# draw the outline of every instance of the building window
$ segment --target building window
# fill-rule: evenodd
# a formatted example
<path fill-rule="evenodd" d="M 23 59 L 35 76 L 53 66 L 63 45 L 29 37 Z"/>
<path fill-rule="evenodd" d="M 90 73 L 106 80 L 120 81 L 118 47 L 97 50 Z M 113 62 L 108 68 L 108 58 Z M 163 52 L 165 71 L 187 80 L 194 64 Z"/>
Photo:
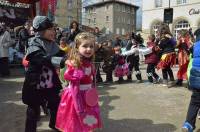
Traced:
<path fill-rule="evenodd" d="M 131 13 L 134 14 L 135 14 L 135 9 L 133 8 L 131 8 Z"/>
<path fill-rule="evenodd" d="M 121 22 L 120 19 L 121 21 L 120 17 L 117 17 L 117 23 L 120 23 Z"/>
<path fill-rule="evenodd" d="M 116 28 L 116 34 L 120 34 L 120 29 L 118 28 Z"/>
<path fill-rule="evenodd" d="M 110 29 L 108 28 L 106 28 L 106 34 L 110 34 Z"/>
<path fill-rule="evenodd" d="M 125 23 L 125 17 L 121 17 L 121 23 Z"/>
<path fill-rule="evenodd" d="M 72 22 L 73 18 L 72 16 L 68 16 L 68 24 L 70 24 Z"/>
<path fill-rule="evenodd" d="M 88 19 L 88 23 L 90 24 L 91 23 L 91 19 Z"/>
<path fill-rule="evenodd" d="M 107 4 L 105 7 L 106 12 L 109 8 L 109 5 Z"/>
<path fill-rule="evenodd" d="M 122 35 L 125 35 L 125 30 L 126 29 L 122 28 Z"/>
<path fill-rule="evenodd" d="M 183 29 L 184 29 L 188 30 L 190 27 L 190 26 L 189 22 L 185 20 L 182 20 L 178 22 L 175 26 L 174 33 L 176 34 L 174 34 L 176 39 L 177 39 L 179 31 Z"/>
<path fill-rule="evenodd" d="M 137 21 L 133 20 L 132 21 L 132 25 L 135 25 L 135 22 Z"/>
<path fill-rule="evenodd" d="M 129 11 L 131 11 L 129 6 L 126 7 L 126 12 L 129 13 L 131 12 Z"/>
<path fill-rule="evenodd" d="M 94 6 L 93 11 L 93 13 L 96 13 L 96 8 Z"/>
<path fill-rule="evenodd" d="M 131 20 L 129 18 L 127 21 L 127 24 L 131 24 Z"/>
<path fill-rule="evenodd" d="M 89 8 L 88 10 L 90 15 L 92 12 L 92 8 Z"/>
<path fill-rule="evenodd" d="M 122 12 L 125 12 L 125 5 L 122 5 Z"/>
<path fill-rule="evenodd" d="M 120 5 L 118 4 L 116 4 L 117 11 L 120 11 Z"/>
<path fill-rule="evenodd" d="M 155 7 L 162 7 L 162 0 L 155 0 Z"/>
<path fill-rule="evenodd" d="M 109 16 L 106 16 L 106 22 L 110 21 L 109 20 Z"/>
<path fill-rule="evenodd" d="M 67 8 L 68 10 L 72 10 L 73 6 L 73 1 L 71 0 L 67 0 Z"/>
<path fill-rule="evenodd" d="M 187 2 L 187 0 L 177 0 L 177 4 L 186 4 Z"/>

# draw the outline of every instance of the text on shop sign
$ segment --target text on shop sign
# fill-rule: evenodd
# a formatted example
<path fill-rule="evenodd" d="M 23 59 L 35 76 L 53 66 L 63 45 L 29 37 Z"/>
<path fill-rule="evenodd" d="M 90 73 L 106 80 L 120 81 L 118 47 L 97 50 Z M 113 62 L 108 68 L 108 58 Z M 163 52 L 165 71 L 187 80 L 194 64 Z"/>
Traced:
<path fill-rule="evenodd" d="M 195 9 L 193 8 L 189 10 L 189 15 L 191 15 L 200 14 L 200 9 Z"/>

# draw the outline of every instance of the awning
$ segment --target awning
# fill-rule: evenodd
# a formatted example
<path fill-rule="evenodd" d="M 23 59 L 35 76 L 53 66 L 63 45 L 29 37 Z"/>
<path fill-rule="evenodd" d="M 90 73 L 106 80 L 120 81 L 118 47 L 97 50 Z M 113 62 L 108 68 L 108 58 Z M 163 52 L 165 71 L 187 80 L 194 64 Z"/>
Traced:
<path fill-rule="evenodd" d="M 21 3 L 32 4 L 40 0 L 7 0 L 10 2 L 14 3 L 18 2 Z"/>

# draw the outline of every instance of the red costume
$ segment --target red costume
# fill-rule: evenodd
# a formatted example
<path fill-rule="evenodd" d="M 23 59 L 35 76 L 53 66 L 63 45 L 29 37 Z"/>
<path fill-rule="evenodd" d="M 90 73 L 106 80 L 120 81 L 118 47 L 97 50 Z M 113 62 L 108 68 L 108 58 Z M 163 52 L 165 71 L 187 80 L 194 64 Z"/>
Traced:
<path fill-rule="evenodd" d="M 189 49 L 191 44 L 190 39 L 190 37 L 188 36 L 184 37 L 180 37 L 179 39 L 179 42 L 177 46 L 178 48 L 178 59 L 179 69 L 177 73 L 177 78 L 180 80 L 187 79 L 187 74 L 186 76 L 187 70 L 187 69 L 189 61 Z"/>

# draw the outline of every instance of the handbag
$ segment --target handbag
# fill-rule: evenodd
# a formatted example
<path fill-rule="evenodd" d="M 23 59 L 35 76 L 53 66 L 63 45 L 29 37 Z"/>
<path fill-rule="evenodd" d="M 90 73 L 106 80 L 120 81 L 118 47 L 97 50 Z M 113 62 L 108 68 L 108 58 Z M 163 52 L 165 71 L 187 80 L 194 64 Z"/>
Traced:
<path fill-rule="evenodd" d="M 87 90 L 85 94 L 85 100 L 87 105 L 92 107 L 98 104 L 98 93 L 96 87 L 96 77 L 93 73 L 93 87 L 92 88 Z"/>

